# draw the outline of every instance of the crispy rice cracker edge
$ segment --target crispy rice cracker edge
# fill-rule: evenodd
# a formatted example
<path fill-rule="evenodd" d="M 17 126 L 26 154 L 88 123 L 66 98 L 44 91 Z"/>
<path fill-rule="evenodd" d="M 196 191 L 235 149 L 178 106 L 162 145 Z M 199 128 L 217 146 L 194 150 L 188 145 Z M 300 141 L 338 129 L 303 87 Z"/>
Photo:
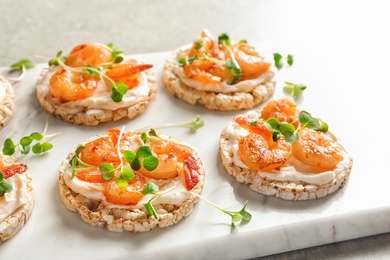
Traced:
<path fill-rule="evenodd" d="M 223 111 L 240 110 L 246 110 L 262 103 L 274 94 L 276 82 L 271 80 L 258 85 L 250 92 L 244 92 L 222 93 L 206 91 L 200 91 L 185 85 L 175 73 L 173 68 L 175 67 L 179 56 L 185 46 L 184 46 L 174 50 L 172 57 L 167 59 L 164 65 L 163 78 L 163 82 L 168 92 L 174 96 L 187 102 L 192 105 L 198 103 L 205 106 L 208 110 L 219 110 Z"/>
<path fill-rule="evenodd" d="M 10 215 L 0 223 L 0 244 L 10 239 L 18 233 L 23 227 L 29 219 L 31 215 L 34 205 L 34 193 L 32 179 L 27 170 L 23 175 L 25 175 L 27 179 L 26 185 L 27 185 L 28 198 L 28 202 L 17 209 Z M 9 157 L 13 163 L 20 163 L 18 160 L 12 157 Z"/>
<path fill-rule="evenodd" d="M 78 125 L 85 125 L 94 126 L 104 122 L 112 121 L 116 121 L 126 117 L 131 119 L 144 112 L 144 111 L 157 92 L 158 87 L 156 83 L 155 75 L 153 70 L 148 70 L 147 72 L 148 86 L 150 90 L 147 98 L 131 106 L 120 108 L 115 110 L 103 109 L 97 109 L 89 110 L 88 107 L 82 106 L 73 107 L 68 109 L 57 99 L 51 96 L 49 92 L 45 95 L 37 89 L 37 97 L 42 108 L 47 112 L 66 122 Z M 42 83 L 46 73 L 48 72 L 48 68 L 44 68 L 41 72 L 37 80 L 37 87 Z M 70 111 L 76 109 L 76 112 Z"/>
<path fill-rule="evenodd" d="M 74 211 L 79 214 L 83 221 L 93 226 L 97 226 L 108 229 L 110 231 L 118 232 L 129 231 L 135 233 L 149 231 L 157 227 L 162 228 L 175 224 L 191 213 L 193 209 L 194 205 L 197 201 L 198 197 L 192 194 L 179 206 L 175 207 L 171 207 L 171 209 L 159 214 L 159 219 L 149 216 L 146 212 L 139 209 L 128 209 L 110 208 L 106 206 L 100 201 L 92 200 L 71 190 L 65 183 L 64 176 L 65 167 L 60 167 L 59 176 L 59 189 L 61 198 L 65 205 L 70 211 Z M 199 173 L 199 182 L 192 191 L 197 194 L 201 194 L 203 188 L 205 173 L 203 165 L 198 155 L 196 156 L 197 163 L 200 168 Z M 68 161 L 73 157 L 74 153 L 72 151 L 62 163 L 68 164 Z"/>
<path fill-rule="evenodd" d="M 348 162 L 343 171 L 336 175 L 334 179 L 327 183 L 322 185 L 312 184 L 304 182 L 271 180 L 261 176 L 255 171 L 237 166 L 233 162 L 233 152 L 227 135 L 224 134 L 226 128 L 224 128 L 221 133 L 220 140 L 220 152 L 222 163 L 226 169 L 227 173 L 235 178 L 239 182 L 248 185 L 253 190 L 268 196 L 275 196 L 285 200 L 308 200 L 321 198 L 333 193 L 344 186 L 348 179 L 349 178 L 353 163 L 352 157 L 348 155 Z"/>
<path fill-rule="evenodd" d="M 5 94 L 5 96 L 2 104 L 0 104 L 0 129 L 2 128 L 8 123 L 12 116 L 14 108 L 14 102 L 15 96 L 13 88 L 10 82 L 9 82 L 1 76 L 0 79 L 2 82 L 5 89 L 6 96 Z"/>

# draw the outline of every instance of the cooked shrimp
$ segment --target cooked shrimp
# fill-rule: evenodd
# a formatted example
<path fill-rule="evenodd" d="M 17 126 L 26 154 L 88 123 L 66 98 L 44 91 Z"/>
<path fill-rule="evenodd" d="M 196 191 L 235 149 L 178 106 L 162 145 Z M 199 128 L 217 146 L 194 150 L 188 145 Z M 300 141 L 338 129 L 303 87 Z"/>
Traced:
<path fill-rule="evenodd" d="M 299 138 L 292 146 L 292 154 L 299 160 L 305 164 L 325 170 L 330 170 L 335 168 L 336 166 L 343 158 L 334 140 L 327 136 L 322 132 L 306 128 L 303 128 L 299 133 Z"/>
<path fill-rule="evenodd" d="M 118 186 L 115 180 L 109 181 L 104 184 L 104 189 L 103 193 L 106 199 L 106 201 L 117 205 L 136 205 L 143 197 L 142 191 L 147 184 L 145 178 L 140 175 L 135 173 L 135 176 L 133 180 L 129 182 L 127 187 L 122 187 Z"/>
<path fill-rule="evenodd" d="M 49 89 L 51 94 L 55 97 L 60 99 L 64 101 L 74 101 L 87 98 L 87 97 L 91 96 L 97 87 L 99 78 L 80 71 L 71 70 L 63 68 L 61 68 L 55 72 L 50 79 Z"/>
<path fill-rule="evenodd" d="M 264 61 L 262 57 L 256 52 L 254 47 L 244 43 L 239 43 L 229 46 L 225 46 L 218 42 L 218 40 L 211 36 L 207 30 L 203 30 L 200 38 L 195 40 L 188 54 L 188 57 L 193 57 L 194 55 L 198 55 L 198 59 L 194 60 L 191 64 L 186 64 L 183 66 L 183 70 L 187 77 L 188 77 L 206 84 L 218 84 L 222 82 L 232 82 L 234 77 L 227 67 L 225 62 L 228 58 L 232 59 L 234 57 L 240 68 L 242 75 L 239 81 L 255 78 L 268 71 L 271 65 L 270 63 Z"/>
<path fill-rule="evenodd" d="M 112 55 L 109 49 L 104 46 L 100 44 L 92 43 L 85 43 L 77 46 L 73 48 L 73 49 L 67 57 L 65 64 L 71 67 L 84 67 L 89 65 L 95 67 L 101 64 L 106 63 L 111 61 Z"/>
<path fill-rule="evenodd" d="M 233 79 L 233 75 L 230 73 L 225 64 L 217 63 L 207 60 L 199 59 L 201 60 L 194 60 L 191 65 L 184 66 L 183 69 L 184 73 L 190 78 L 207 84 L 217 84 L 222 82 L 226 80 L 229 82 Z"/>
<path fill-rule="evenodd" d="M 183 181 L 188 191 L 190 190 L 199 182 L 198 173 L 199 168 L 197 164 L 192 150 L 188 147 L 177 143 L 171 142 L 165 142 L 161 144 L 157 144 L 151 143 L 150 146 L 151 150 L 156 154 L 159 160 L 159 163 L 156 169 L 152 171 L 148 171 L 141 166 L 140 172 L 144 175 L 151 178 L 160 179 L 168 179 L 173 178 L 179 175 L 183 177 Z"/>
<path fill-rule="evenodd" d="M 264 73 L 270 69 L 271 63 L 265 62 L 258 52 L 256 52 L 254 47 L 245 43 L 239 43 L 232 46 L 232 50 L 235 58 L 240 67 L 242 75 L 240 79 L 241 81 L 249 79 L 257 78 Z M 231 57 L 228 54 L 227 57 Z"/>
<path fill-rule="evenodd" d="M 194 55 L 198 55 L 198 57 L 203 58 L 207 55 L 209 57 L 215 58 L 221 60 L 225 60 L 225 52 L 221 49 L 219 45 L 218 40 L 213 37 L 208 30 L 204 29 L 202 32 L 200 37 L 194 41 L 193 45 L 191 48 L 190 52 L 188 53 L 188 57 L 193 57 Z M 201 44 L 201 47 L 199 48 L 198 44 Z"/>
<path fill-rule="evenodd" d="M 298 125 L 298 111 L 296 107 L 296 104 L 294 100 L 290 98 L 284 98 L 280 99 L 271 101 L 266 104 L 261 112 L 261 118 L 265 120 L 269 119 L 269 118 L 273 117 L 277 119 L 281 122 L 285 122 L 290 123 L 296 122 L 296 128 Z"/>
<path fill-rule="evenodd" d="M 263 121 L 259 121 L 254 124 L 252 124 L 246 117 L 238 116 L 234 118 L 235 122 L 250 132 L 250 134 L 239 139 L 238 148 L 238 153 L 243 163 L 248 166 L 252 170 L 272 170 L 280 167 L 291 158 L 291 145 L 281 138 L 274 142 L 272 138 L 272 134 L 266 127 Z"/>
<path fill-rule="evenodd" d="M 153 65 L 149 64 L 132 65 L 130 64 L 123 63 L 121 64 L 113 64 L 111 68 L 107 70 L 105 74 L 114 81 L 117 82 L 121 82 L 125 84 L 126 84 L 129 89 L 136 87 L 139 83 L 139 73 L 153 67 Z"/>
<path fill-rule="evenodd" d="M 101 137 L 85 144 L 85 148 L 80 154 L 80 159 L 84 162 L 91 165 L 98 166 L 103 163 L 111 163 L 115 166 L 120 165 L 120 159 L 117 154 L 117 144 L 119 133 L 119 129 L 110 129 L 106 131 L 108 132 L 108 137 Z"/>
<path fill-rule="evenodd" d="M 22 173 L 26 171 L 27 170 L 27 166 L 23 164 L 11 164 L 13 165 L 5 166 L 6 167 L 1 166 L 0 168 L 0 172 L 2 172 L 4 176 L 5 179 L 12 177 L 13 175 Z"/>
<path fill-rule="evenodd" d="M 248 166 L 249 169 L 257 171 L 264 170 L 264 171 L 273 170 L 279 168 L 288 161 L 291 157 L 291 145 L 281 138 L 274 142 L 272 139 L 266 138 L 259 134 L 252 134 L 252 133 L 240 139 L 238 145 L 238 153 L 243 163 Z"/>
<path fill-rule="evenodd" d="M 250 124 L 253 123 L 249 121 L 249 119 L 243 116 L 238 116 L 234 118 L 234 121 L 242 127 L 244 128 L 251 133 L 255 134 L 259 134 L 266 138 L 267 139 L 272 138 L 272 132 L 271 132 L 266 128 L 265 124 L 260 121 L 255 124 Z"/>

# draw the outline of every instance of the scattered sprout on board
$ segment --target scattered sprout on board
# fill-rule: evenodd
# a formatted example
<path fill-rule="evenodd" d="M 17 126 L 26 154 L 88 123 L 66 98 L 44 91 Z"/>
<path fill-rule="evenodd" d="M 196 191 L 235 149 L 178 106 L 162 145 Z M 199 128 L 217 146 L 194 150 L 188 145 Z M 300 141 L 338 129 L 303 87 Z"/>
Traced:
<path fill-rule="evenodd" d="M 192 192 L 190 193 L 202 199 L 215 208 L 221 211 L 230 216 L 232 220 L 231 223 L 231 228 L 235 230 L 236 224 L 242 222 L 242 220 L 246 221 L 250 221 L 252 217 L 250 213 L 247 210 L 246 212 L 246 208 L 248 201 L 246 201 L 242 209 L 238 211 L 230 211 L 222 208 L 218 206 L 209 200 L 198 194 Z"/>
<path fill-rule="evenodd" d="M 61 134 L 59 133 L 52 134 L 47 136 L 46 132 L 48 127 L 48 120 L 42 133 L 38 132 L 34 132 L 27 136 L 22 137 L 18 143 L 16 143 L 10 138 L 5 139 L 4 144 L 2 151 L 4 155 L 12 155 L 18 150 L 22 154 L 28 154 L 31 150 L 35 154 L 41 154 L 51 150 L 53 146 L 50 142 L 46 142 L 44 138 L 51 138 Z"/>
<path fill-rule="evenodd" d="M 290 67 L 293 65 L 294 61 L 294 56 L 291 54 L 289 54 L 285 57 L 283 56 L 279 53 L 273 53 L 275 67 L 279 70 L 283 68 L 285 64 L 284 62 L 285 60 Z"/>
<path fill-rule="evenodd" d="M 11 72 L 15 71 L 20 72 L 20 75 L 17 77 L 16 78 L 12 77 L 9 77 L 6 79 L 12 82 L 17 82 L 21 80 L 25 77 L 26 74 L 26 70 L 34 67 L 35 65 L 31 60 L 27 59 L 22 59 L 17 62 L 11 65 Z"/>

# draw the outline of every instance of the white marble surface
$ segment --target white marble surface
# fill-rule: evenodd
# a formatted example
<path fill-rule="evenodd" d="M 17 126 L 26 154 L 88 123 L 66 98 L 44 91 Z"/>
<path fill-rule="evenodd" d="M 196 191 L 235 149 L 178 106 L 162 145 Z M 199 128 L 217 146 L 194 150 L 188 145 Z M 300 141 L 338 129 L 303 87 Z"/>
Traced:
<path fill-rule="evenodd" d="M 62 131 L 61 137 L 53 140 L 56 150 L 38 159 L 27 156 L 20 158 L 30 165 L 36 185 L 36 205 L 32 218 L 20 234 L 0 247 L 0 256 L 22 259 L 35 254 L 46 260 L 55 256 L 60 259 L 71 257 L 80 258 L 93 250 L 97 258 L 105 258 L 110 254 L 118 258 L 128 256 L 148 258 L 157 254 L 178 259 L 184 256 L 194 259 L 205 258 L 245 259 L 268 255 L 268 259 L 301 257 L 334 258 L 385 258 L 390 252 L 389 235 L 379 235 L 390 231 L 388 177 L 384 163 L 390 159 L 387 149 L 390 143 L 384 126 L 388 111 L 385 91 L 388 84 L 389 39 L 385 34 L 389 20 L 386 1 L 190 1 L 87 1 L 43 1 L 1 0 L 0 5 L 2 12 L 0 19 L 0 65 L 3 69 L 21 58 L 29 58 L 42 63 L 33 55 L 52 56 L 59 50 L 69 51 L 73 46 L 85 41 L 110 42 L 123 48 L 126 54 L 139 54 L 142 58 L 155 62 L 156 74 L 161 74 L 162 62 L 174 47 L 191 42 L 205 27 L 215 34 L 226 32 L 234 39 L 246 39 L 267 51 L 292 52 L 296 57 L 296 66 L 279 74 L 279 79 L 300 82 L 309 85 L 304 103 L 308 110 L 325 118 L 355 160 L 351 177 L 346 187 L 335 194 L 320 200 L 305 202 L 289 202 L 262 196 L 235 182 L 226 175 L 218 160 L 216 145 L 220 127 L 236 113 L 218 113 L 176 102 L 161 87 L 155 100 L 143 115 L 133 121 L 104 125 L 94 128 L 73 126 L 55 119 L 51 120 L 49 132 Z M 249 209 L 254 216 L 251 222 L 230 233 L 227 220 L 204 203 L 199 203 L 192 214 L 183 222 L 167 229 L 139 235 L 115 234 L 87 226 L 73 213 L 66 210 L 60 200 L 56 184 L 56 168 L 69 150 L 87 137 L 112 126 L 126 125 L 130 128 L 155 122 L 173 121 L 169 111 L 177 111 L 177 118 L 182 119 L 197 113 L 203 116 L 207 126 L 195 136 L 182 129 L 169 130 L 169 134 L 173 134 L 195 145 L 203 144 L 197 149 L 204 155 L 207 171 L 211 177 L 207 179 L 204 194 L 217 202 L 233 208 L 249 198 Z M 39 71 L 45 65 L 41 64 L 30 71 L 24 81 L 14 85 L 19 98 L 15 116 L 8 126 L 0 131 L 0 144 L 7 137 L 17 137 L 42 128 L 47 116 L 40 108 L 34 94 L 34 84 Z M 337 242 L 346 240 L 350 241 L 271 256 L 279 253 Z M 207 132 L 213 142 L 207 145 L 202 131 Z M 19 250 L 21 244 L 28 246 L 28 251 Z M 155 111 L 165 111 L 157 116 Z M 377 234 L 372 238 L 360 238 Z"/>

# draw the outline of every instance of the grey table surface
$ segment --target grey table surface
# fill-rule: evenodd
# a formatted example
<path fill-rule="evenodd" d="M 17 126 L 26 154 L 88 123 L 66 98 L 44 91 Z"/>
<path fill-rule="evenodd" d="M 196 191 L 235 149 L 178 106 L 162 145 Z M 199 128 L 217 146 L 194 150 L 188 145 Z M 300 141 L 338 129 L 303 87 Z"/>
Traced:
<path fill-rule="evenodd" d="M 385 1 L 288 1 L 246 0 L 240 1 L 194 0 L 190 1 L 168 0 L 163 1 L 157 0 L 140 1 L 134 0 L 93 0 L 87 1 L 69 0 L 65 1 L 53 0 L 0 0 L 0 66 L 5 67 L 22 58 L 29 58 L 41 62 L 35 55 L 51 57 L 59 50 L 69 51 L 74 46 L 83 42 L 91 41 L 105 43 L 111 42 L 122 48 L 125 54 L 134 54 L 170 51 L 179 46 L 193 41 L 205 27 L 215 34 L 227 32 L 236 39 L 244 38 L 254 42 L 273 41 L 310 47 L 313 51 L 323 52 L 324 60 L 315 62 L 330 62 L 326 57 L 330 52 L 338 51 L 338 58 L 336 68 L 341 69 L 353 66 L 375 66 L 376 61 L 389 58 L 389 40 L 386 35 L 390 19 L 386 12 L 389 4 Z M 374 236 L 367 237 L 267 256 L 261 259 L 386 259 L 390 257 L 390 234 L 379 234 Z"/>

